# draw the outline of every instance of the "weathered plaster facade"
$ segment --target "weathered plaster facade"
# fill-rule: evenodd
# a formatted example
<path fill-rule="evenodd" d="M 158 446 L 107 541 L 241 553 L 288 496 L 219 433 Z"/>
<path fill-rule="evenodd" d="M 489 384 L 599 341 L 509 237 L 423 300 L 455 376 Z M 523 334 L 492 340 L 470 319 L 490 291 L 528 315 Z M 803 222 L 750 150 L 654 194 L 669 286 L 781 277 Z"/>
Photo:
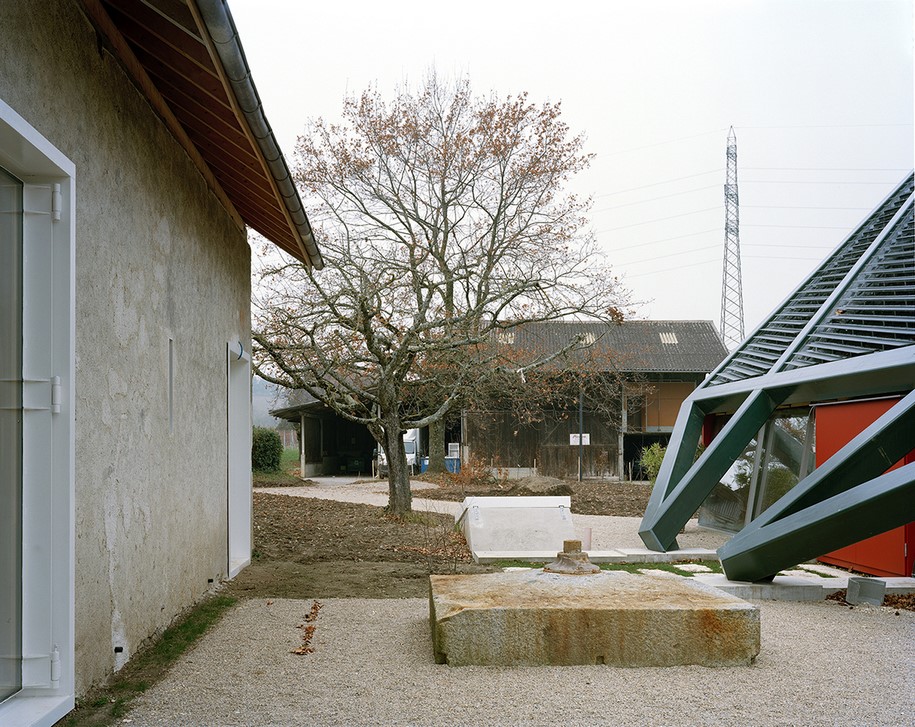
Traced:
<path fill-rule="evenodd" d="M 74 3 L 62 0 L 44 3 L 2 2 L 0 13 L 0 97 L 76 164 L 76 486 L 75 617 L 77 694 L 110 674 L 146 640 L 207 591 L 209 579 L 225 578 L 227 566 L 226 397 L 227 341 L 250 342 L 250 253 L 245 236 L 207 188 L 202 177 L 110 55 L 97 47 L 95 32 Z"/>

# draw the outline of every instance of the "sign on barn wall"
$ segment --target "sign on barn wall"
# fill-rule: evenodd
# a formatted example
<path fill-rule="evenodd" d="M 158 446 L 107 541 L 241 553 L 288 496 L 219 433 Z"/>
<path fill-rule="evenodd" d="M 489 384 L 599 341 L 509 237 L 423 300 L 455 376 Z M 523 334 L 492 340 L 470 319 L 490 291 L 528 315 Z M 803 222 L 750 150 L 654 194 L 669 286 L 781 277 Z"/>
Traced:
<path fill-rule="evenodd" d="M 576 433 L 568 435 L 570 436 L 570 445 L 573 446 L 586 445 L 590 445 L 590 433 L 584 433 L 580 435 Z M 581 437 L 581 441 L 579 441 L 579 437 Z"/>

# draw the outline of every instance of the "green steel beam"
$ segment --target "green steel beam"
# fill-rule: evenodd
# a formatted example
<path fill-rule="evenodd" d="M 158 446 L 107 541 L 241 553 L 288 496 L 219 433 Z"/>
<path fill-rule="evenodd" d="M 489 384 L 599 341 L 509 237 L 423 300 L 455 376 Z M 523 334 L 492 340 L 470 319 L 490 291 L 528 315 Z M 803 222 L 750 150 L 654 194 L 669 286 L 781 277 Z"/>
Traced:
<path fill-rule="evenodd" d="M 690 399 L 708 411 L 723 413 L 735 410 L 750 392 L 762 389 L 773 391 L 785 389 L 790 391 L 783 404 L 804 404 L 841 398 L 857 398 L 911 390 L 915 381 L 915 354 L 911 345 L 816 365 L 766 374 L 758 377 L 710 386 L 705 382 L 690 395 Z"/>
<path fill-rule="evenodd" d="M 676 548 L 676 535 L 688 521 L 766 421 L 787 393 L 775 398 L 765 391 L 755 391 L 748 397 L 705 451 L 678 482 L 672 478 L 662 481 L 660 473 L 638 533 L 648 549 L 663 551 Z M 690 448 L 686 439 L 677 446 L 674 463 L 670 467 L 670 473 L 682 466 L 687 453 L 691 461 L 695 447 Z M 696 426 L 692 420 L 685 430 L 692 431 Z M 655 495 L 659 490 L 667 495 L 662 498 Z M 694 442 L 699 438 L 697 432 Z"/>
<path fill-rule="evenodd" d="M 693 401 L 686 400 L 681 406 L 675 426 L 666 449 L 667 453 L 662 462 L 646 510 L 651 511 L 660 507 L 692 465 L 704 422 L 705 411 Z"/>
<path fill-rule="evenodd" d="M 844 446 L 824 463 L 796 485 L 745 528 L 744 533 L 765 527 L 770 523 L 803 510 L 828 498 L 848 490 L 861 483 L 877 477 L 899 461 L 912 450 L 915 438 L 915 390 L 902 399 Z"/>
<path fill-rule="evenodd" d="M 915 462 L 887 473 L 760 528 L 746 528 L 720 548 L 718 553 L 727 576 L 730 580 L 751 581 L 770 580 L 778 571 L 903 525 L 915 520 Z"/>

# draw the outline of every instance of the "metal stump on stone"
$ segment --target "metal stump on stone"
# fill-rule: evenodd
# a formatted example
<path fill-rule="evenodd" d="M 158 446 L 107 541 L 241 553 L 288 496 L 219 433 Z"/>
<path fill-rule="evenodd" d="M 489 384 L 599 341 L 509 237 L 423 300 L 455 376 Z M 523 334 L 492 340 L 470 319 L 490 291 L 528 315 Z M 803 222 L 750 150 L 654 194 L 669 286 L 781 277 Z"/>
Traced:
<path fill-rule="evenodd" d="M 582 546 L 582 540 L 564 540 L 563 545 L 563 550 L 557 553 L 557 559 L 542 568 L 545 572 L 572 575 L 583 575 L 600 573 L 600 568 L 590 562 L 587 554 L 581 550 Z"/>

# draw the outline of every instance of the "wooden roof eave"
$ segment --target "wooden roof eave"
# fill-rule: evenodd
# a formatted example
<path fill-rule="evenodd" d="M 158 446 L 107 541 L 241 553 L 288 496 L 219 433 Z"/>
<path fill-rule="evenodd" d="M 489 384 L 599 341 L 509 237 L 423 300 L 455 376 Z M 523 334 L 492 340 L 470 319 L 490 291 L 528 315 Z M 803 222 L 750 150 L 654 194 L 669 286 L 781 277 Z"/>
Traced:
<path fill-rule="evenodd" d="M 291 174 L 265 117 L 231 16 L 223 0 L 79 0 L 85 13 L 114 56 L 200 172 L 208 186 L 239 228 L 253 227 L 281 249 L 319 270 L 324 264 Z M 184 86 L 192 96 L 207 100 L 191 109 L 180 101 Z M 209 127 L 216 133 L 213 139 L 202 132 Z M 218 124 L 229 124 L 220 132 L 215 132 Z"/>
<path fill-rule="evenodd" d="M 142 93 L 173 136 L 182 147 L 203 177 L 207 185 L 241 231 L 247 228 L 244 221 L 216 178 L 212 171 L 155 85 L 102 5 L 100 0 L 80 0 L 83 10 L 114 56 L 121 64 L 130 78 Z"/>
<path fill-rule="evenodd" d="M 318 269 L 323 268 L 323 261 L 308 219 L 287 165 L 265 116 L 231 15 L 223 0 L 188 0 L 188 5 L 197 23 L 217 71 L 227 90 L 230 101 L 247 136 L 260 152 L 258 156 L 266 175 L 280 202 L 281 208 L 296 238 L 306 262 Z"/>

